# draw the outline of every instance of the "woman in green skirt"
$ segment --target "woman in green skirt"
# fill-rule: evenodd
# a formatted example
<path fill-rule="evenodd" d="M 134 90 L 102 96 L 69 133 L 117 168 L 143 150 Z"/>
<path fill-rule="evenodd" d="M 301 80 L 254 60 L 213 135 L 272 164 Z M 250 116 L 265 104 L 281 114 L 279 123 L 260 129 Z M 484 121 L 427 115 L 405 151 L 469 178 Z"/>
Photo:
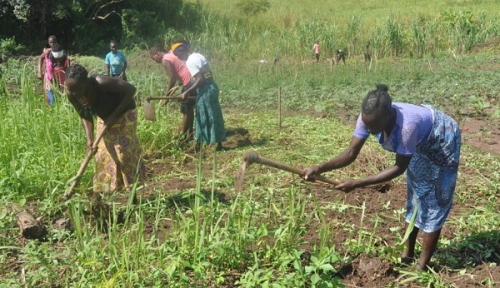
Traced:
<path fill-rule="evenodd" d="M 197 147 L 202 141 L 208 145 L 217 144 L 216 148 L 218 151 L 223 150 L 222 142 L 226 141 L 226 135 L 221 107 L 219 101 L 219 89 L 213 79 L 212 72 L 206 59 L 202 54 L 191 52 L 189 43 L 186 41 L 177 41 L 172 45 L 171 49 L 178 58 L 186 61 L 186 65 L 193 79 L 193 83 L 191 87 L 182 93 L 183 99 L 190 95 L 191 91 L 196 89 L 197 93 L 195 122 Z"/>

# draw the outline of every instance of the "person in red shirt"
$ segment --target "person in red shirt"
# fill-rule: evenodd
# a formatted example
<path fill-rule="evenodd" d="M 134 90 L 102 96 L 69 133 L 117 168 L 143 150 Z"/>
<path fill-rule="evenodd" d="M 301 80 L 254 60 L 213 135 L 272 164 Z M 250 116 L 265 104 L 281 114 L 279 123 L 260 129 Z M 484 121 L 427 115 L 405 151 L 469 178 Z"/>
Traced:
<path fill-rule="evenodd" d="M 319 63 L 320 54 L 319 39 L 318 42 L 317 40 L 313 46 L 313 48 L 315 55 L 317 64 L 318 63 Z"/>
<path fill-rule="evenodd" d="M 176 55 L 160 46 L 156 46 L 150 49 L 150 58 L 164 67 L 169 79 L 167 89 L 169 94 L 176 82 L 182 85 L 182 92 L 186 91 L 192 84 L 191 80 L 191 76 L 185 64 L 185 61 L 180 60 Z M 187 142 L 193 138 L 194 111 L 195 101 L 194 99 L 185 99 L 181 101 L 180 111 L 183 115 L 183 118 L 181 126 L 181 136 L 182 141 Z M 196 91 L 193 89 L 189 96 L 196 96 Z M 165 106 L 166 101 L 161 104 Z"/>

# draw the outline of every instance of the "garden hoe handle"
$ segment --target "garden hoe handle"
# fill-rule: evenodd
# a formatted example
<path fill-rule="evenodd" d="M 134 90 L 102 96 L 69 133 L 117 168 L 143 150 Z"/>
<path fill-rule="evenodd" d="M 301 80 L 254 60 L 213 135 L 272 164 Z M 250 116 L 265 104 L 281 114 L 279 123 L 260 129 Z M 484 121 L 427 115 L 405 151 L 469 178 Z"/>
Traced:
<path fill-rule="evenodd" d="M 78 184 L 87 166 L 94 155 L 96 154 L 97 150 L 96 148 L 98 144 L 102 138 L 107 129 L 106 125 L 98 134 L 96 138 L 93 143 L 91 151 L 88 152 L 86 157 L 82 163 L 78 172 L 71 185 L 64 196 L 63 195 L 63 200 L 66 201 L 70 199 L 72 197 L 74 189 Z"/>
<path fill-rule="evenodd" d="M 152 97 L 150 96 L 146 98 L 147 101 L 156 100 L 182 100 L 182 97 L 180 96 L 170 96 L 156 97 Z M 196 97 L 187 97 L 187 99 L 196 99 Z"/>
<path fill-rule="evenodd" d="M 296 174 L 302 177 L 305 175 L 303 169 L 298 168 L 289 166 L 261 156 L 253 151 L 248 151 L 243 153 L 243 159 L 247 167 L 253 163 L 258 163 L 264 165 L 269 166 Z M 338 179 L 329 179 L 324 177 L 320 175 L 315 175 L 314 179 L 322 182 L 331 184 L 336 186 L 342 183 Z"/>

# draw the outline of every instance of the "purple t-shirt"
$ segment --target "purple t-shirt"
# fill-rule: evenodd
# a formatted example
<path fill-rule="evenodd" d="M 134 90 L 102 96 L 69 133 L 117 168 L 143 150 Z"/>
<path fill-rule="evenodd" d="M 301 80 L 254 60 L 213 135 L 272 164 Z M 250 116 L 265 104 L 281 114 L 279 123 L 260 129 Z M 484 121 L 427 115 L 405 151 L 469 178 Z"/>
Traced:
<path fill-rule="evenodd" d="M 433 112 L 427 107 L 404 103 L 393 103 L 392 107 L 395 111 L 397 116 L 395 125 L 391 133 L 388 137 L 385 142 L 382 142 L 382 133 L 377 134 L 379 142 L 384 149 L 401 155 L 408 156 L 415 154 L 418 146 L 426 142 L 427 139 L 433 126 Z M 362 120 L 361 113 L 358 118 L 354 134 L 356 138 L 366 139 L 370 134 Z"/>

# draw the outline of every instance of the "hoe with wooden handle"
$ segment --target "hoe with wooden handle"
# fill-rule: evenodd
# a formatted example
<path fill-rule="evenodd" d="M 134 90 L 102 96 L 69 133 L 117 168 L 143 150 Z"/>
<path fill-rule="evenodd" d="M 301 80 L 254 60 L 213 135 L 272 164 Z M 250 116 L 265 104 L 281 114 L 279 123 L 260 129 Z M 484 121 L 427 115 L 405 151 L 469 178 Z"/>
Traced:
<path fill-rule="evenodd" d="M 73 181 L 71 185 L 64 196 L 63 195 L 63 200 L 65 201 L 69 200 L 72 196 L 73 194 L 74 188 L 78 185 L 81 178 L 92 157 L 96 154 L 97 150 L 97 146 L 107 129 L 107 126 L 104 126 L 101 130 L 96 137 L 92 146 L 92 150 L 88 152 L 86 157 L 82 163 L 78 172 Z"/>
<path fill-rule="evenodd" d="M 235 179 L 235 188 L 237 192 L 241 192 L 243 190 L 244 178 L 245 173 L 247 168 L 253 163 L 257 163 L 275 168 L 303 176 L 305 172 L 301 169 L 289 166 L 275 161 L 261 156 L 257 153 L 253 151 L 247 151 L 243 153 L 243 162 L 240 167 L 236 172 Z M 338 185 L 342 183 L 339 180 L 335 179 L 334 180 L 325 178 L 325 177 L 318 175 L 314 179 L 328 184 Z"/>
<path fill-rule="evenodd" d="M 145 119 L 151 121 L 155 121 L 156 119 L 155 109 L 152 100 L 180 100 L 183 98 L 180 96 L 174 96 L 158 97 L 154 97 L 148 96 L 145 100 L 143 104 L 144 109 L 144 113 Z M 187 99 L 196 99 L 196 97 L 187 97 Z"/>

